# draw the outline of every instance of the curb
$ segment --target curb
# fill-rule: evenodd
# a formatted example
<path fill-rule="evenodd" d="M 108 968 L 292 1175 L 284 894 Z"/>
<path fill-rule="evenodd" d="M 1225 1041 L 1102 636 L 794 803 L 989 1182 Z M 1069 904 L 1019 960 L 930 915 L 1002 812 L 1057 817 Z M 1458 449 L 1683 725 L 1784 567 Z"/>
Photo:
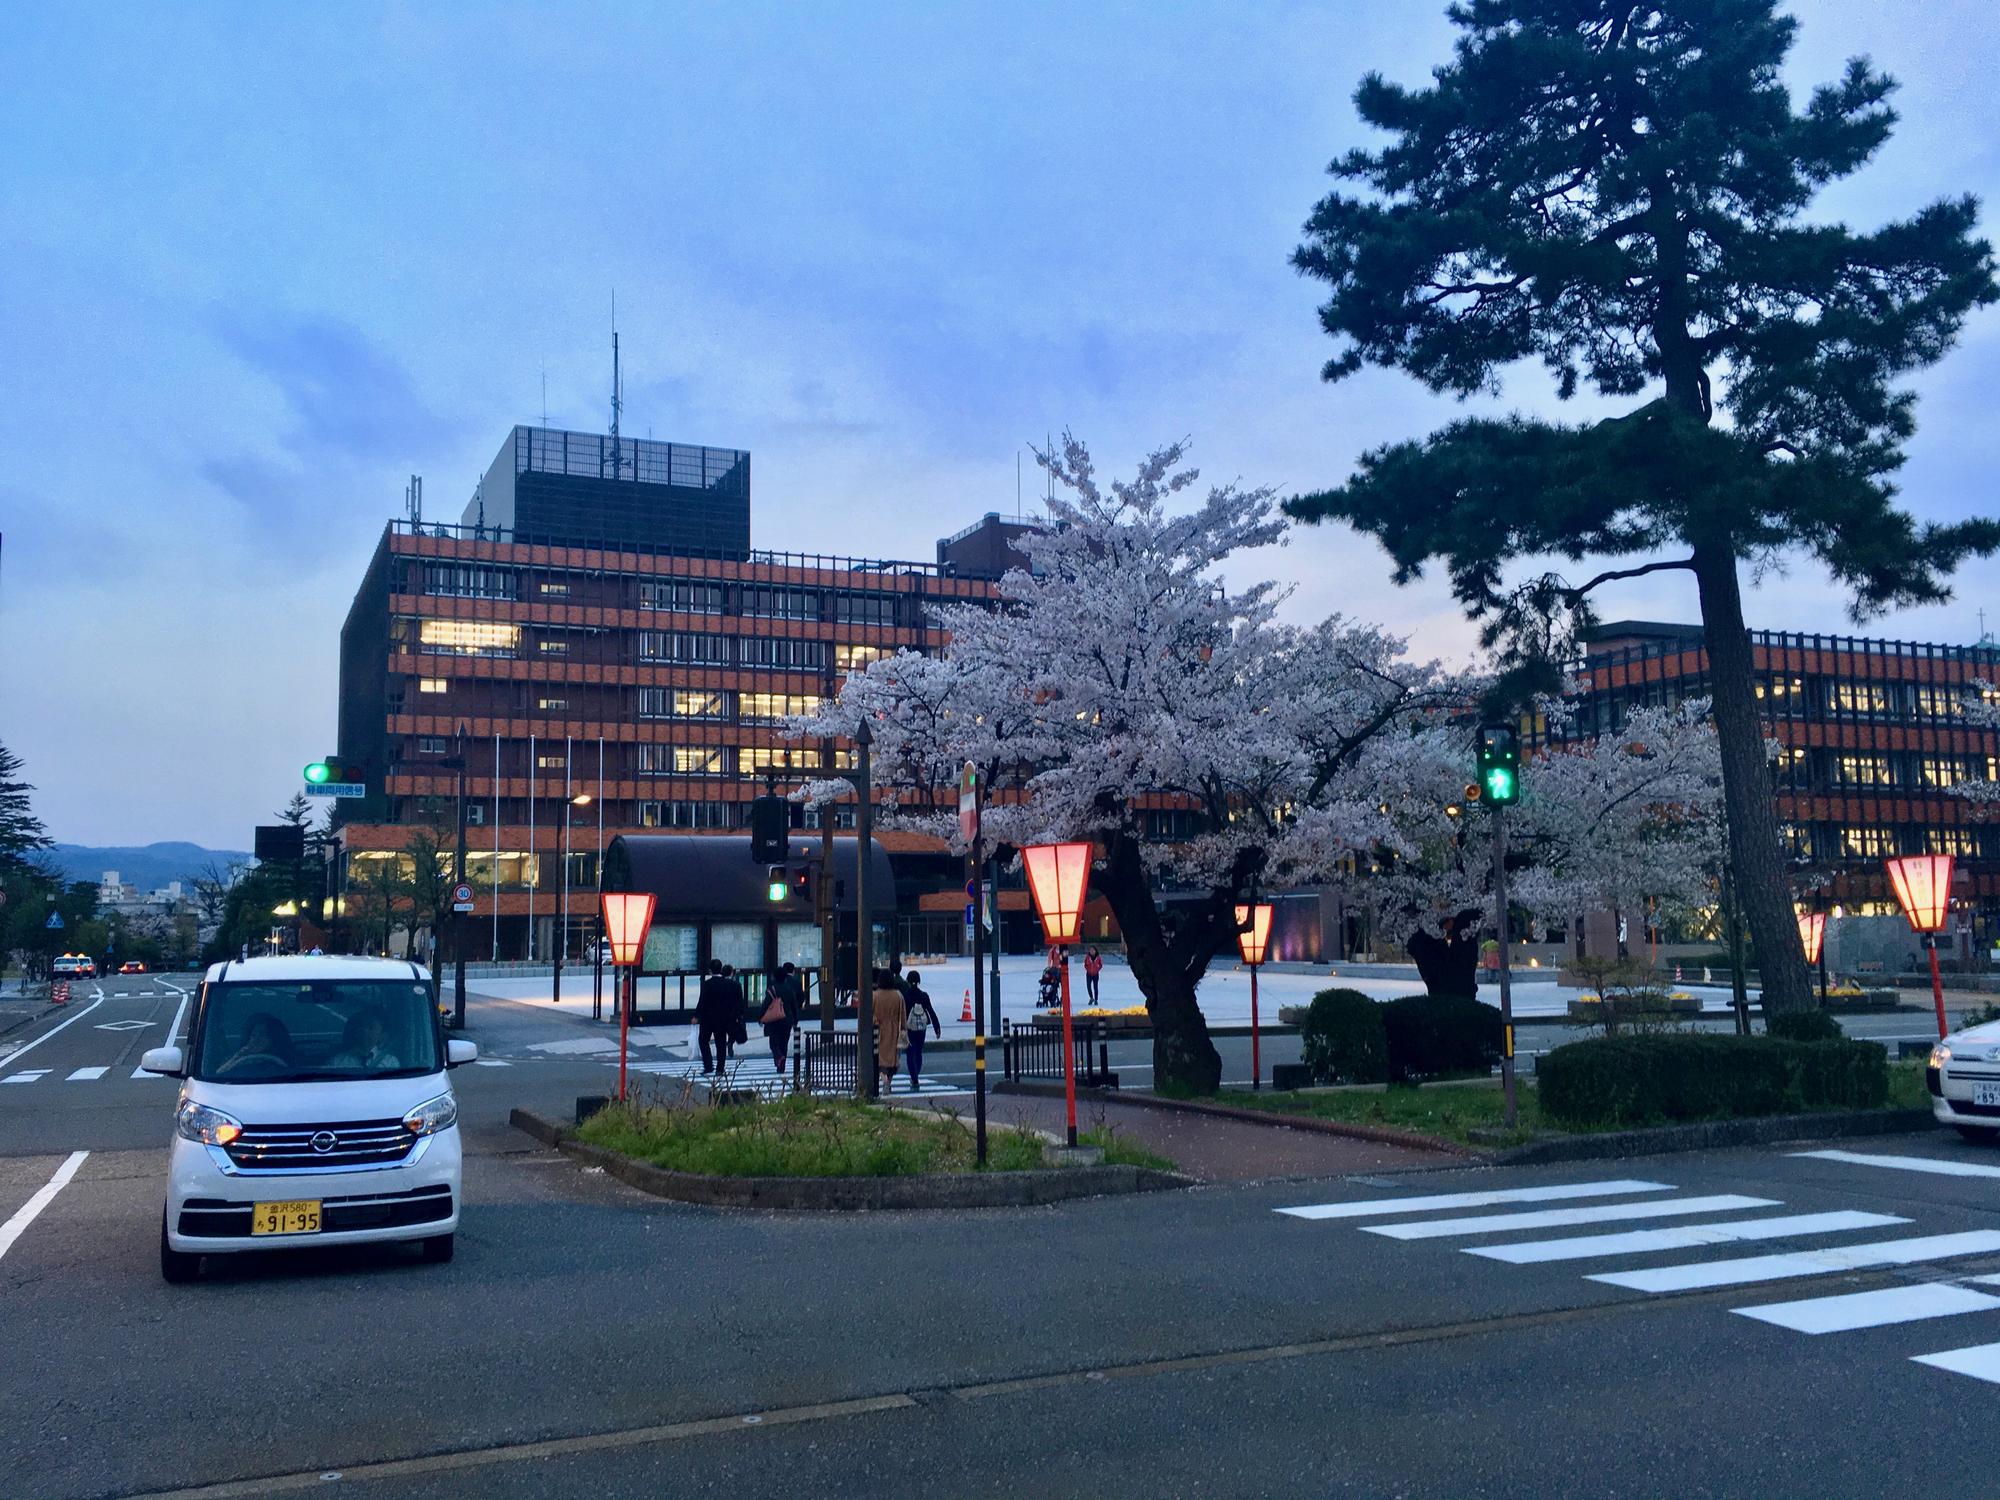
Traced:
<path fill-rule="evenodd" d="M 16 1019 L 4 1025 L 0 1025 L 0 1039 L 5 1037 L 48 1016 L 65 1007 L 50 1003 L 45 1003 L 42 1009 Z"/>
<path fill-rule="evenodd" d="M 1335 1121 L 1166 1098 L 1152 1094 L 1078 1088 L 1078 1098 L 1165 1111 L 1207 1115 L 1270 1128 L 1294 1130 L 1345 1137 L 1442 1153 L 1477 1160 L 1488 1158 L 1489 1152 L 1450 1139 L 1390 1127 Z M 1055 1084 L 999 1082 L 992 1086 L 995 1093 L 1054 1098 L 1064 1098 L 1064 1088 Z"/>
<path fill-rule="evenodd" d="M 1929 1107 L 1895 1110 L 1845 1111 L 1696 1122 L 1680 1125 L 1533 1141 L 1490 1153 L 1491 1163 L 1503 1166 L 1628 1157 L 1829 1138 L 1914 1132 L 1935 1127 L 1937 1123 Z"/>
<path fill-rule="evenodd" d="M 510 1124 L 577 1161 L 597 1167 L 631 1187 L 655 1196 L 713 1207 L 774 1210 L 865 1211 L 1042 1206 L 1081 1198 L 1192 1187 L 1197 1181 L 1177 1174 L 1130 1166 L 1073 1167 L 1002 1173 L 869 1178 L 766 1178 L 722 1177 L 671 1171 L 575 1139 L 571 1133 L 543 1117 L 519 1108 L 510 1111 Z"/>

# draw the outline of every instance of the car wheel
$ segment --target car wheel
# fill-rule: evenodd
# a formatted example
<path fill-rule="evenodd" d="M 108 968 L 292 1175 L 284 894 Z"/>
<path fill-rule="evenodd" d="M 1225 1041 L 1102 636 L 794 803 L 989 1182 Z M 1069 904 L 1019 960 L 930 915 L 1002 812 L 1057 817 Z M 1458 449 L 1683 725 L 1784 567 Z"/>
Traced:
<path fill-rule="evenodd" d="M 160 1238 L 160 1263 L 162 1276 L 169 1283 L 179 1284 L 194 1281 L 199 1273 L 201 1258 L 198 1254 L 175 1251 L 169 1244 L 164 1210 Z"/>
<path fill-rule="evenodd" d="M 423 1239 L 421 1246 L 424 1260 L 429 1263 L 438 1264 L 450 1262 L 453 1258 L 455 1247 L 455 1234 L 446 1234 Z"/>
<path fill-rule="evenodd" d="M 1993 1144 L 2000 1135 L 2000 1128 L 1959 1124 L 1955 1127 L 1963 1138 L 1976 1144 L 1988 1145 Z"/>

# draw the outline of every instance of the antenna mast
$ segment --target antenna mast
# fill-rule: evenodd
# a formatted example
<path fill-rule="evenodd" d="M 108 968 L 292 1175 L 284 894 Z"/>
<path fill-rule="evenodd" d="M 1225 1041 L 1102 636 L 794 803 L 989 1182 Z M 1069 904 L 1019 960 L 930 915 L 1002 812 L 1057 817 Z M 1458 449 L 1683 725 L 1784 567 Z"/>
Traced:
<path fill-rule="evenodd" d="M 622 478 L 623 461 L 620 434 L 620 423 L 622 412 L 622 380 L 620 368 L 619 336 L 616 327 L 615 290 L 612 298 L 613 342 L 613 376 L 611 398 L 611 422 L 610 433 L 612 453 L 612 464 L 614 477 Z"/>
<path fill-rule="evenodd" d="M 422 480 L 420 475 L 412 473 L 406 486 L 405 497 L 407 518 L 413 527 L 420 526 L 422 519 Z"/>

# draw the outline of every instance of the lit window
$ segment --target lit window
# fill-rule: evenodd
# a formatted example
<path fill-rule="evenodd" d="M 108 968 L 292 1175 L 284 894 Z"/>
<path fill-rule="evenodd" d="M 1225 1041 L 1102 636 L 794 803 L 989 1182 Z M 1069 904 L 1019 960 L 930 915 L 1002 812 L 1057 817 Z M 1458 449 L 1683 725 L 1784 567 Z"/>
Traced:
<path fill-rule="evenodd" d="M 638 805 L 638 825 L 645 828 L 657 828 L 663 826 L 663 804 L 659 801 L 641 801 Z"/>
<path fill-rule="evenodd" d="M 747 779 L 759 779 L 768 776 L 819 774 L 823 767 L 823 759 L 818 749 L 806 747 L 766 748 L 743 748 L 738 754 L 739 771 Z M 849 749 L 835 751 L 834 766 L 840 769 L 850 768 L 854 762 L 854 751 Z"/>
<path fill-rule="evenodd" d="M 565 768 L 567 759 L 562 755 L 542 755 L 537 757 L 537 765 L 540 770 L 560 770 Z"/>
<path fill-rule="evenodd" d="M 1837 682 L 1829 687 L 1829 707 L 1836 712 L 1865 715 L 1887 713 L 1891 707 L 1887 684 L 1871 683 Z"/>
<path fill-rule="evenodd" d="M 674 773 L 682 775 L 722 775 L 725 768 L 725 753 L 720 747 L 673 746 L 672 751 L 672 762 Z"/>
<path fill-rule="evenodd" d="M 743 723 L 775 722 L 786 717 L 812 714 L 818 712 L 822 700 L 816 695 L 744 692 L 739 695 L 739 716 Z"/>
<path fill-rule="evenodd" d="M 545 640 L 537 642 L 537 650 L 544 655 L 563 655 L 569 653 L 569 642 L 565 640 Z"/>
<path fill-rule="evenodd" d="M 887 654 L 885 648 L 872 645 L 840 644 L 835 646 L 835 662 L 837 670 L 843 673 L 852 673 L 866 668 L 868 664 Z"/>
<path fill-rule="evenodd" d="M 643 718 L 673 718 L 723 720 L 728 717 L 728 695 L 722 691 L 684 689 L 640 688 L 638 692 L 638 715 Z"/>
<path fill-rule="evenodd" d="M 537 699 L 537 710 L 544 712 L 559 712 L 566 711 L 568 706 L 566 698 L 554 697 L 541 697 Z"/>
<path fill-rule="evenodd" d="M 1974 832 L 1970 829 L 1929 827 L 1924 830 L 1925 852 L 1936 854 L 1950 854 L 1968 858 L 1976 853 Z"/>
<path fill-rule="evenodd" d="M 443 694 L 447 692 L 449 684 L 447 679 L 434 677 L 419 678 L 419 689 L 421 693 L 430 694 Z"/>
<path fill-rule="evenodd" d="M 1845 826 L 1839 829 L 1839 853 L 1841 858 L 1887 858 L 1896 852 L 1893 830 L 1883 827 Z"/>
<path fill-rule="evenodd" d="M 1926 756 L 1921 761 L 1922 780 L 1926 786 L 1939 787 L 1952 787 L 1969 778 L 1967 769 L 1957 757 L 1945 756 Z"/>
<path fill-rule="evenodd" d="M 1946 718 L 1963 716 L 1965 705 L 1960 690 L 1956 688 L 1929 684 L 1918 684 L 1913 689 L 1915 710 L 1918 714 L 1927 717 Z"/>
<path fill-rule="evenodd" d="M 570 585 L 565 582 L 541 582 L 539 586 L 539 593 L 544 596 L 555 597 L 567 596 L 570 592 Z"/>
<path fill-rule="evenodd" d="M 1892 780 L 1889 760 L 1886 756 L 1843 754 L 1837 758 L 1838 777 L 1843 784 L 1855 786 L 1888 786 Z"/>
<path fill-rule="evenodd" d="M 494 622 L 426 619 L 420 624 L 420 640 L 423 651 L 433 654 L 480 656 L 513 656 L 519 648 L 520 628 L 515 625 Z"/>

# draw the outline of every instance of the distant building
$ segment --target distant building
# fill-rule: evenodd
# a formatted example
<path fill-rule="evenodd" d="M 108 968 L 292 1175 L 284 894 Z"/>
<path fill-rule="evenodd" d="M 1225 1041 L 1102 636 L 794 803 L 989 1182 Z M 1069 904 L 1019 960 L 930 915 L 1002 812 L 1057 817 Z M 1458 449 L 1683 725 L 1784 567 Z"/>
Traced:
<path fill-rule="evenodd" d="M 1025 562 L 1010 544 L 1027 524 L 990 517 L 939 544 L 936 563 L 751 549 L 750 456 L 746 451 L 515 427 L 458 524 L 394 521 L 386 527 L 341 631 L 338 755 L 363 769 L 369 795 L 341 805 L 338 876 L 350 890 L 369 861 L 400 856 L 416 824 L 455 813 L 457 733 L 463 729 L 471 882 L 480 892 L 481 948 L 510 958 L 551 953 L 561 899 L 566 822 L 571 953 L 593 929 L 598 844 L 626 831 L 742 828 L 748 803 L 770 783 L 785 791 L 819 774 L 822 748 L 786 742 L 780 721 L 816 710 L 855 668 L 898 649 L 935 650 L 944 642 L 934 612 L 944 603 L 995 598 L 999 575 Z M 497 871 L 500 886 L 497 930 L 486 891 Z"/>
<path fill-rule="evenodd" d="M 1987 821 L 1981 806 L 1949 792 L 1965 781 L 2000 781 L 2000 732 L 1966 723 L 1965 702 L 1981 682 L 2000 683 L 2000 648 L 1989 642 L 1968 646 L 1801 633 L 1752 631 L 1757 696 L 1768 736 L 1781 746 L 1774 769 L 1777 814 L 1802 885 L 1797 893 L 1862 914 L 1896 913 L 1882 862 L 1898 854 L 1948 852 L 1958 857 L 1966 919 L 1983 939 L 2000 895 L 2000 826 Z M 1616 732 L 1633 707 L 1672 704 L 1708 693 L 1707 659 L 1700 626 L 1623 620 L 1596 628 L 1577 667 L 1574 733 L 1581 738 Z"/>

